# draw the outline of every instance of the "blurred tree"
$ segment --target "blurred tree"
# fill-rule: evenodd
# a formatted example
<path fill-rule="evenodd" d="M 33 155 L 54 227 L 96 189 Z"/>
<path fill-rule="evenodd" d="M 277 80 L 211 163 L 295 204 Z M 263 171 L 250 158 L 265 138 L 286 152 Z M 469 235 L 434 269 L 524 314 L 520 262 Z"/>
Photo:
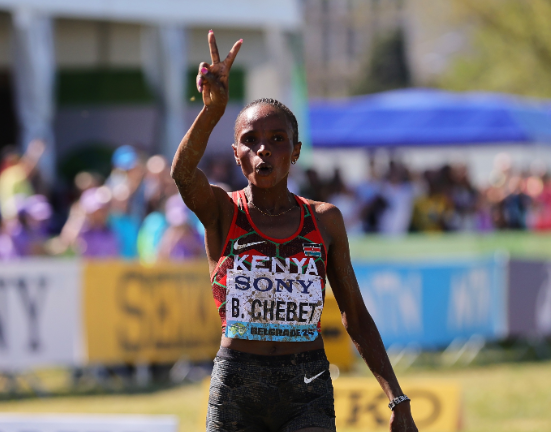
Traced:
<path fill-rule="evenodd" d="M 473 35 L 471 53 L 454 61 L 449 69 L 442 77 L 439 83 L 441 87 L 453 90 L 484 90 L 513 93 L 537 97 L 551 97 L 551 0 L 455 0 L 460 19 L 475 24 Z"/>
<path fill-rule="evenodd" d="M 411 85 L 410 74 L 407 62 L 404 34 L 400 28 L 376 38 L 370 55 L 366 73 L 360 80 L 353 93 L 356 94 L 366 94 L 407 87 Z"/>

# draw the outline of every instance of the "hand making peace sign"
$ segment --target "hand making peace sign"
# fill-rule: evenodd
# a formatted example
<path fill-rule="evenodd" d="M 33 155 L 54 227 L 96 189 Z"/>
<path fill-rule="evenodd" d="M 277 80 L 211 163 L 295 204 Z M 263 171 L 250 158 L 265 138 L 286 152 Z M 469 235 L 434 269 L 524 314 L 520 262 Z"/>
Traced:
<path fill-rule="evenodd" d="M 198 91 L 202 93 L 203 101 L 208 108 L 212 108 L 224 110 L 227 104 L 229 96 L 229 92 L 228 85 L 230 69 L 243 42 L 243 38 L 235 43 L 226 58 L 221 62 L 214 34 L 211 29 L 208 34 L 208 40 L 212 64 L 210 65 L 205 62 L 201 62 L 199 66 L 199 70 L 196 81 Z"/>

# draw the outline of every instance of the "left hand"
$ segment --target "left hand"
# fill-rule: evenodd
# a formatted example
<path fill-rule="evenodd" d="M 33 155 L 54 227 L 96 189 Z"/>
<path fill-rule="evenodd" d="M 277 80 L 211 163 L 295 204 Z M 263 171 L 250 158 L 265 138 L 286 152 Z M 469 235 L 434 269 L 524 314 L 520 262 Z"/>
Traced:
<path fill-rule="evenodd" d="M 394 410 L 391 415 L 390 422 L 390 432 L 419 432 L 412 417 L 410 407 L 410 402 L 408 401 L 396 406 Z"/>
<path fill-rule="evenodd" d="M 222 61 L 220 58 L 215 36 L 212 30 L 208 34 L 208 39 L 212 65 L 205 62 L 200 63 L 199 68 L 199 72 L 196 79 L 197 88 L 202 94 L 204 105 L 212 109 L 220 109 L 224 111 L 229 99 L 229 74 L 235 58 L 241 47 L 243 40 L 241 39 L 235 43 L 226 58 Z"/>

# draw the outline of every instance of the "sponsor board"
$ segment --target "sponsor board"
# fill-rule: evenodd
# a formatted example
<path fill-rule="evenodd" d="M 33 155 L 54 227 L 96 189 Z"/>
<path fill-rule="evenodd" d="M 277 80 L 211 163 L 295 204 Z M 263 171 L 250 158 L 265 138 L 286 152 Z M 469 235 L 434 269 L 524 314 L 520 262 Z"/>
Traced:
<path fill-rule="evenodd" d="M 388 399 L 374 378 L 338 378 L 334 382 L 336 421 L 338 430 L 379 431 L 388 431 L 391 412 L 388 407 Z M 445 382 L 412 382 L 404 381 L 400 383 L 404 393 L 411 398 L 411 406 L 413 417 L 419 430 L 426 432 L 454 432 L 459 430 L 460 420 L 460 393 L 458 385 Z"/>
<path fill-rule="evenodd" d="M 328 288 L 326 292 L 324 307 L 321 319 L 321 333 L 323 338 L 325 351 L 329 362 L 339 367 L 340 371 L 347 371 L 351 369 L 355 359 L 354 355 L 355 349 L 352 344 L 351 340 L 343 325 L 340 311 L 337 303 L 332 291 Z"/>
<path fill-rule="evenodd" d="M 173 362 L 185 355 L 191 360 L 206 360 L 214 357 L 219 347 L 221 335 L 220 319 L 212 297 L 212 292 L 208 276 L 208 267 L 206 261 L 194 262 L 157 264 L 149 268 L 135 263 L 115 262 L 88 262 L 84 270 L 84 289 L 86 333 L 88 345 L 88 360 L 92 363 L 100 362 L 110 364 L 125 362 L 134 363 L 156 363 Z"/>
<path fill-rule="evenodd" d="M 368 264 L 356 262 L 354 266 L 365 303 L 376 323 L 386 346 L 396 344 L 405 345 L 414 343 L 427 348 L 439 347 L 447 345 L 457 338 L 468 338 L 475 333 L 489 339 L 497 339 L 506 335 L 507 328 L 506 315 L 506 275 L 507 261 L 498 257 L 492 257 L 468 260 L 457 260 L 453 262 Z"/>
<path fill-rule="evenodd" d="M 32 368 L 52 366 L 70 366 L 81 365 L 84 360 L 84 352 L 81 299 L 81 279 L 82 263 L 77 260 L 49 259 L 28 259 L 0 264 L 0 371 L 17 372 Z"/>
<path fill-rule="evenodd" d="M 178 432 L 178 420 L 172 416 L 159 416 L 119 415 L 115 416 L 103 415 L 44 415 L 28 414 L 22 415 L 0 414 L 0 431 L 5 432 L 64 432 L 68 431 L 75 432 L 88 432 L 92 431 L 113 432 Z"/>

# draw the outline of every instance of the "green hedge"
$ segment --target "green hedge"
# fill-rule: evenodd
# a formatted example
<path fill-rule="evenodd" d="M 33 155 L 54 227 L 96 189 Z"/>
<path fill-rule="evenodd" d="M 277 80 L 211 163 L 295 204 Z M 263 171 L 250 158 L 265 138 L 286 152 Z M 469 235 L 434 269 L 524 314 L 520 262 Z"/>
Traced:
<path fill-rule="evenodd" d="M 57 101 L 59 106 L 86 105 L 147 104 L 153 103 L 155 98 L 147 84 L 144 74 L 140 69 L 63 69 L 58 71 L 57 80 Z M 231 71 L 230 82 L 230 100 L 234 102 L 243 102 L 245 97 L 245 71 L 235 66 Z M 193 99 L 198 102 L 202 101 L 196 89 L 195 80 L 197 73 L 196 67 L 188 69 L 186 74 L 187 86 L 186 95 L 181 95 L 189 101 Z"/>

